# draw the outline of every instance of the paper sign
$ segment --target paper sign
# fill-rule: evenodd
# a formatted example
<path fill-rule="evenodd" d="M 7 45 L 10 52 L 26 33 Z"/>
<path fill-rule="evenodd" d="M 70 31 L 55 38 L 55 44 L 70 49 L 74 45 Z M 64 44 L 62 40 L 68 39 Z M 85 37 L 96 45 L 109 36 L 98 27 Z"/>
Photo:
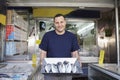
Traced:
<path fill-rule="evenodd" d="M 104 55 L 105 51 L 104 50 L 100 50 L 99 62 L 99 64 L 103 64 L 104 59 Z"/>
<path fill-rule="evenodd" d="M 36 44 L 40 44 L 41 42 L 41 40 L 36 40 Z"/>
<path fill-rule="evenodd" d="M 36 64 L 37 60 L 37 58 L 36 54 L 32 54 L 32 64 Z"/>
<path fill-rule="evenodd" d="M 0 14 L 0 23 L 3 23 L 1 24 L 6 25 L 6 16 L 2 14 Z"/>

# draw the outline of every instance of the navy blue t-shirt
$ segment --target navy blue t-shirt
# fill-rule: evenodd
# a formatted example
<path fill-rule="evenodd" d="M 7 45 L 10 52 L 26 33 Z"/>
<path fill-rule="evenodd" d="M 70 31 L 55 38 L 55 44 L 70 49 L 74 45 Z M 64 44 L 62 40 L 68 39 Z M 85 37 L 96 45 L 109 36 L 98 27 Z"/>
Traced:
<path fill-rule="evenodd" d="M 72 52 L 79 49 L 79 47 L 78 43 L 77 38 L 73 33 L 66 31 L 65 32 L 63 35 L 57 35 L 54 29 L 53 31 L 51 31 L 44 34 L 46 35 L 44 35 L 40 45 L 39 48 L 43 50 L 47 51 L 47 57 L 71 57 L 71 52 Z"/>

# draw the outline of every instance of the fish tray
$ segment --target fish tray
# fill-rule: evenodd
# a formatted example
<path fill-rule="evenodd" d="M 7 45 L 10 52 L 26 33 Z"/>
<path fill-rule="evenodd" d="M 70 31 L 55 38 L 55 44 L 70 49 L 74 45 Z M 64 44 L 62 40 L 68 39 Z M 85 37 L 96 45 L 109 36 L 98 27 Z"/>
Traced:
<path fill-rule="evenodd" d="M 45 58 L 43 61 L 41 69 L 41 73 L 45 74 L 46 75 L 59 75 L 57 76 L 62 75 L 79 75 L 83 73 L 82 68 L 79 66 L 81 66 L 77 59 L 78 58 Z"/>

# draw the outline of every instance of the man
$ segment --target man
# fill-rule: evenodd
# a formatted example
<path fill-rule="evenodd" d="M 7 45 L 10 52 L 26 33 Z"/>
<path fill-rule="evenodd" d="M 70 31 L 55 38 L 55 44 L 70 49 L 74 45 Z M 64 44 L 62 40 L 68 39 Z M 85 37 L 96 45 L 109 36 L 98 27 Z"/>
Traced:
<path fill-rule="evenodd" d="M 72 33 L 65 30 L 66 28 L 66 22 L 65 17 L 61 14 L 57 14 L 54 18 L 54 26 L 55 30 L 45 33 L 45 35 L 44 35 L 41 43 L 39 47 L 40 47 L 41 51 L 40 56 L 40 61 L 42 65 L 42 62 L 45 57 L 55 58 L 53 57 L 62 58 L 75 57 L 80 61 L 78 52 L 79 46 L 77 41 L 77 37 Z"/>

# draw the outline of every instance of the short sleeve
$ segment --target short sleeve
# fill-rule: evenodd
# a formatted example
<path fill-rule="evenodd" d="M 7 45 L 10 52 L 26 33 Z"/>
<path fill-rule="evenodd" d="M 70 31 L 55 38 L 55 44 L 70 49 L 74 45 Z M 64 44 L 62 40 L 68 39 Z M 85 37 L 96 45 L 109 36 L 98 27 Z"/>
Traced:
<path fill-rule="evenodd" d="M 47 34 L 45 34 L 42 39 L 41 44 L 39 46 L 40 49 L 47 51 L 48 43 Z"/>
<path fill-rule="evenodd" d="M 72 51 L 71 49 L 72 52 L 78 50 L 80 48 L 78 44 L 77 37 L 75 36 L 73 36 L 72 45 Z"/>

